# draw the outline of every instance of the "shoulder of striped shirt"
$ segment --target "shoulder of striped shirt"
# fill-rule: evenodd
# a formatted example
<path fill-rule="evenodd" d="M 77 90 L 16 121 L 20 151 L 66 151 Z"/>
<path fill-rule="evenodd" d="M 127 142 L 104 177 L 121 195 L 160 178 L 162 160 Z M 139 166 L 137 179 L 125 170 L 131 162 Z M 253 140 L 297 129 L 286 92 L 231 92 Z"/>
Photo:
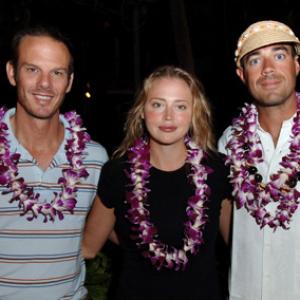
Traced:
<path fill-rule="evenodd" d="M 86 147 L 87 156 L 88 154 L 87 159 L 91 159 L 96 160 L 103 164 L 104 163 L 108 160 L 108 155 L 106 149 L 99 143 L 95 141 L 92 140 L 86 144 L 87 148 Z"/>

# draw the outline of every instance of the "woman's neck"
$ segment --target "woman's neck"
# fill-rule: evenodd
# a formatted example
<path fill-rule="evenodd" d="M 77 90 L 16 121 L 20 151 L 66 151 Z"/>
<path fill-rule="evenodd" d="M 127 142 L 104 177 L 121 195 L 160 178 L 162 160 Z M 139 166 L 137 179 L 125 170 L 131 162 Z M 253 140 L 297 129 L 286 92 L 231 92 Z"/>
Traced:
<path fill-rule="evenodd" d="M 184 143 L 180 144 L 168 145 L 160 145 L 156 143 L 155 144 L 150 142 L 150 164 L 157 168 L 164 171 L 171 171 L 176 170 L 183 166 L 186 160 L 186 147 Z"/>

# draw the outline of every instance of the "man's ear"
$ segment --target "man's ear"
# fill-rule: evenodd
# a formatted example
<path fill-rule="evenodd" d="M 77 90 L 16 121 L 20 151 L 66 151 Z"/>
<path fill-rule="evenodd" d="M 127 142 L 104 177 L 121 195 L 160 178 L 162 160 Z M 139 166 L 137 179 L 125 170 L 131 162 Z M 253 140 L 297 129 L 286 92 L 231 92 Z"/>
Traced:
<path fill-rule="evenodd" d="M 299 66 L 299 56 L 297 56 L 299 55 L 295 56 L 295 68 L 297 76 L 298 76 L 300 67 Z"/>
<path fill-rule="evenodd" d="M 70 76 L 68 86 L 66 92 L 67 93 L 71 90 L 74 78 L 74 74 L 73 72 Z"/>
<path fill-rule="evenodd" d="M 241 79 L 244 84 L 245 82 L 245 78 L 243 68 L 239 67 L 236 69 L 236 73 L 240 79 Z"/>
<path fill-rule="evenodd" d="M 8 61 L 6 64 L 6 71 L 7 77 L 9 81 L 12 86 L 16 86 L 16 82 L 15 71 L 14 67 L 11 61 Z"/>

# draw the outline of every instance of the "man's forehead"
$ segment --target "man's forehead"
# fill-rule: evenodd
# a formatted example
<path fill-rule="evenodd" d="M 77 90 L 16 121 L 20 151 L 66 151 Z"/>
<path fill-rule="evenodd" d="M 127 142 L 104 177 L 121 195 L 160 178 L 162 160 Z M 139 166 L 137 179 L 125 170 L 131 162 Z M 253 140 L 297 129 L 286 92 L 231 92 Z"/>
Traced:
<path fill-rule="evenodd" d="M 245 56 L 249 56 L 254 54 L 259 53 L 264 50 L 269 50 L 273 51 L 282 50 L 291 50 L 292 46 L 290 44 L 286 43 L 277 43 L 275 44 L 267 45 L 259 48 L 252 51 L 247 55 Z"/>

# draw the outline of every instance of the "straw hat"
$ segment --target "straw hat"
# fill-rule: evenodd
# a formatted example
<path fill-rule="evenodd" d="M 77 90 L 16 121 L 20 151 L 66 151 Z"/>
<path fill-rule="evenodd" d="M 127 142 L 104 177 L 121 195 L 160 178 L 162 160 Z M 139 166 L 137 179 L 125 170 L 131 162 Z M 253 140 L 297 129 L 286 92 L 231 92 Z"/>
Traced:
<path fill-rule="evenodd" d="M 243 32 L 238 41 L 237 48 L 235 52 L 235 61 L 237 66 L 240 67 L 240 63 L 242 58 L 247 54 L 259 48 L 269 45 L 277 43 L 294 43 L 297 54 L 300 54 L 300 44 L 299 40 L 295 35 L 293 31 L 286 25 L 282 23 L 275 21 L 261 21 L 255 23 L 251 25 Z"/>

